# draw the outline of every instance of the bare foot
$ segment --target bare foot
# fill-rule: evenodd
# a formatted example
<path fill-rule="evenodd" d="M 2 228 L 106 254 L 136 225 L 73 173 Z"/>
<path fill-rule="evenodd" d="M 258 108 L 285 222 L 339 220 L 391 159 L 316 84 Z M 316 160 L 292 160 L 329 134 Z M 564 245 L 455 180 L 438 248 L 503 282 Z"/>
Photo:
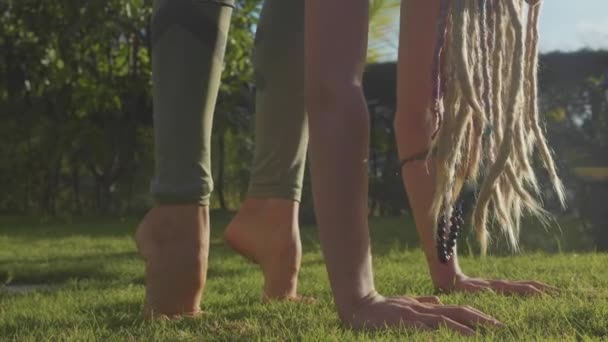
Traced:
<path fill-rule="evenodd" d="M 136 233 L 136 241 L 138 249 L 146 262 L 145 280 L 146 290 L 144 309 L 145 318 L 159 317 L 168 318 L 176 318 L 186 316 L 197 316 L 200 312 L 199 304 L 206 279 L 207 261 L 209 246 L 209 214 L 208 207 L 203 207 L 196 204 L 185 204 L 181 205 L 166 205 L 156 206 L 148 212 L 142 221 Z"/>
<path fill-rule="evenodd" d="M 298 300 L 302 298 L 297 295 L 297 280 L 301 258 L 301 246 L 298 221 L 298 215 L 299 203 L 293 200 L 248 198 L 243 203 L 239 211 L 228 226 L 224 233 L 224 240 L 237 252 L 260 266 L 264 276 L 264 296 L 265 300 L 280 299 Z"/>

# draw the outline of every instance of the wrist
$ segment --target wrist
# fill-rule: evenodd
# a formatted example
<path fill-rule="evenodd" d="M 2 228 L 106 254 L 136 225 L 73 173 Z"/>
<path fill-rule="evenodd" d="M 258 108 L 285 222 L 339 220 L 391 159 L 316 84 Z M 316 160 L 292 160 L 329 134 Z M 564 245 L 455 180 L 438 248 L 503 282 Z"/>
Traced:
<path fill-rule="evenodd" d="M 454 286 L 456 282 L 464 277 L 466 277 L 461 270 L 458 263 L 456 256 L 454 256 L 449 262 L 444 264 L 439 261 L 437 257 L 428 260 L 429 268 L 432 282 L 435 288 L 444 291 L 450 291 Z"/>
<path fill-rule="evenodd" d="M 335 298 L 335 302 L 337 310 L 338 315 L 341 321 L 346 323 L 350 323 L 357 320 L 358 313 L 362 308 L 373 304 L 385 298 L 376 291 L 377 290 L 373 290 L 368 293 L 364 295 L 352 296 L 348 298 L 343 297 L 341 298 Z"/>

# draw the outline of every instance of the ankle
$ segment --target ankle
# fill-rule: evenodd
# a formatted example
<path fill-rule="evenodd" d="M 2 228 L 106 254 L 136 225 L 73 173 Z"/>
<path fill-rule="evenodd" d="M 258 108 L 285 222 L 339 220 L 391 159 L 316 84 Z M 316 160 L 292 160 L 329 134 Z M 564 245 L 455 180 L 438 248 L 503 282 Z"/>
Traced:
<path fill-rule="evenodd" d="M 290 222 L 296 219 L 297 221 L 299 206 L 299 202 L 290 199 L 270 198 L 260 198 L 248 197 L 241 205 L 239 209 L 239 214 L 242 214 L 250 216 L 263 216 L 269 220 Z"/>
<path fill-rule="evenodd" d="M 301 257 L 301 247 L 297 217 L 298 202 L 292 200 L 248 198 L 242 204 L 237 215 L 229 225 L 224 233 L 224 240 L 236 251 L 259 265 L 264 275 L 264 299 L 269 300 L 297 298 L 297 279 L 300 267 Z"/>
<path fill-rule="evenodd" d="M 446 265 L 447 270 L 444 272 L 437 272 L 431 273 L 432 282 L 436 290 L 448 293 L 452 291 L 457 281 L 461 279 L 466 276 L 459 270 L 454 270 L 447 266 Z"/>

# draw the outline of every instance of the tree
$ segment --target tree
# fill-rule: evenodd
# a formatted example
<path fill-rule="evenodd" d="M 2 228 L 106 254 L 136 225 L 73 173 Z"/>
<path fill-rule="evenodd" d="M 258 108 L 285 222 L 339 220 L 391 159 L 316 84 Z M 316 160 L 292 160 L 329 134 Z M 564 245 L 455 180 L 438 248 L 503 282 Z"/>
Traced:
<path fill-rule="evenodd" d="M 225 63 L 216 111 L 213 138 L 216 146 L 215 151 L 214 164 L 216 168 L 215 177 L 215 193 L 220 209 L 225 210 L 229 207 L 226 197 L 227 171 L 231 163 L 234 177 L 230 180 L 230 184 L 237 184 L 237 189 L 232 189 L 233 193 L 239 193 L 241 189 L 246 188 L 249 173 L 239 171 L 248 170 L 251 157 L 253 153 L 251 144 L 245 143 L 251 137 L 252 117 L 254 109 L 253 101 L 254 93 L 252 56 L 254 31 L 261 9 L 261 0 L 241 0 L 236 2 L 235 15 L 231 22 L 230 34 L 228 40 L 225 59 Z M 227 156 L 229 149 L 239 148 L 235 145 L 239 145 L 245 148 L 238 153 L 244 157 L 231 159 L 229 164 Z M 241 201 L 239 196 L 237 202 Z M 232 142 L 233 146 L 228 146 Z"/>
<path fill-rule="evenodd" d="M 370 21 L 368 55 L 368 63 L 377 63 L 389 59 L 394 58 L 397 47 L 397 41 L 399 9 L 401 5 L 401 0 L 370 0 L 370 8 L 369 15 Z"/>
<path fill-rule="evenodd" d="M 95 211 L 102 214 L 117 213 L 133 207 L 136 197 L 145 206 L 152 169 L 150 35 L 151 0 L 101 0 L 81 1 L 61 0 L 50 2 L 24 0 L 0 2 L 0 130 L 3 135 L 3 143 L 0 148 L 0 179 L 4 187 L 0 202 L 0 210 L 54 214 L 67 211 L 80 212 Z M 230 130 L 244 134 L 250 111 L 246 104 L 250 95 L 251 64 L 247 55 L 250 50 L 253 30 L 259 9 L 259 1 L 238 0 L 226 58 L 226 65 L 218 109 L 231 113 L 229 117 L 218 115 L 221 135 Z M 234 163 L 226 160 L 221 165 Z"/>

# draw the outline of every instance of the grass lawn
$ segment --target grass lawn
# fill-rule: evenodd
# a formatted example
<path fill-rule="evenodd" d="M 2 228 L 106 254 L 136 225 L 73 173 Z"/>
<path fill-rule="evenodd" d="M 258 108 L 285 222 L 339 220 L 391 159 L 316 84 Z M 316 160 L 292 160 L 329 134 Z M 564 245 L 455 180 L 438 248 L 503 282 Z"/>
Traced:
<path fill-rule="evenodd" d="M 221 240 L 221 233 L 229 218 L 225 215 L 215 215 L 212 236 L 208 282 L 202 305 L 207 314 L 199 319 L 168 322 L 146 322 L 140 317 L 143 295 L 143 264 L 136 254 L 132 237 L 137 220 L 83 222 L 64 224 L 25 222 L 19 219 L 0 219 L 0 341 L 269 341 L 364 341 L 368 340 L 389 341 L 451 341 L 462 339 L 446 330 L 430 333 L 420 333 L 404 330 L 365 332 L 354 332 L 341 326 L 334 311 L 325 270 L 315 230 L 311 227 L 303 227 L 304 258 L 300 281 L 301 293 L 318 298 L 314 304 L 274 303 L 265 305 L 261 301 L 262 278 L 256 267 L 230 251 Z M 477 339 L 484 340 L 529 341 L 538 340 L 563 341 L 608 340 L 608 255 L 596 253 L 562 253 L 548 254 L 528 252 L 517 256 L 477 258 L 462 257 L 463 269 L 471 275 L 541 280 L 565 289 L 564 293 L 554 297 L 520 298 L 488 295 L 440 295 L 444 303 L 471 305 L 502 320 L 509 327 L 501 330 L 483 332 Z M 408 218 L 380 218 L 371 220 L 376 284 L 382 294 L 427 295 L 433 293 L 422 254 L 417 245 L 414 228 Z M 19 293 L 16 285 L 37 285 L 47 285 L 36 290 Z"/>

